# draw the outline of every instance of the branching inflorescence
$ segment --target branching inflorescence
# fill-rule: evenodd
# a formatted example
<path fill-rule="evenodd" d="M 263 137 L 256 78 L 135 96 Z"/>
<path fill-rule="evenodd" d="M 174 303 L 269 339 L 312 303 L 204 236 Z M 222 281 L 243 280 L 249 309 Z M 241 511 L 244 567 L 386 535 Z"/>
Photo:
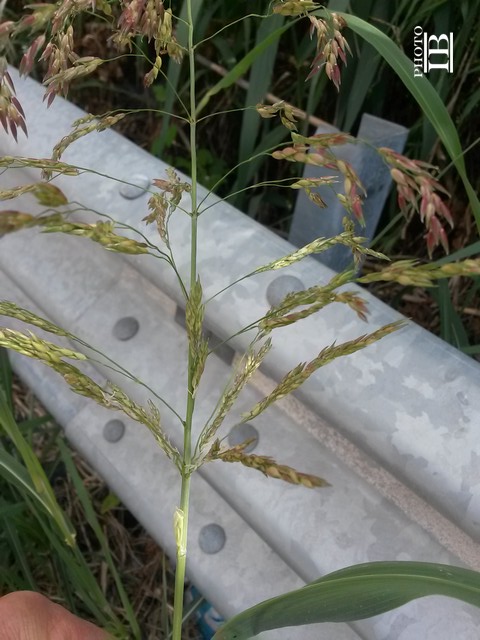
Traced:
<path fill-rule="evenodd" d="M 364 187 L 352 166 L 335 154 L 335 147 L 359 142 L 348 133 L 301 135 L 297 132 L 296 108 L 283 101 L 255 106 L 261 118 L 278 118 L 291 134 L 291 141 L 270 153 L 274 159 L 320 167 L 332 173 L 323 177 L 297 178 L 288 185 L 295 190 L 302 189 L 320 209 L 326 206 L 319 190 L 341 184 L 343 191 L 336 194 L 345 210 L 344 231 L 332 238 L 320 238 L 242 277 L 284 268 L 338 244 L 352 250 L 352 268 L 306 290 L 289 294 L 251 325 L 256 335 L 217 401 L 196 442 L 192 442 L 191 429 L 200 381 L 210 353 L 204 329 L 206 308 L 196 256 L 198 206 L 197 201 L 196 105 L 195 100 L 195 54 L 192 0 L 187 0 L 188 43 L 178 43 L 175 33 L 176 16 L 161 0 L 62 0 L 52 3 L 33 4 L 19 21 L 0 22 L 0 56 L 10 38 L 25 37 L 30 38 L 20 66 L 21 74 L 28 74 L 37 63 L 46 67 L 44 78 L 47 104 L 51 105 L 56 95 L 66 95 L 72 82 L 93 73 L 109 60 L 79 56 L 75 51 L 77 18 L 82 14 L 100 13 L 112 28 L 111 42 L 118 48 L 119 56 L 138 52 L 137 39 L 144 38 L 154 51 L 154 59 L 146 58 L 150 67 L 143 80 L 147 87 L 162 75 L 162 55 L 179 64 L 185 54 L 189 62 L 190 111 L 185 114 L 190 126 L 192 181 L 183 180 L 172 168 L 154 181 L 143 221 L 157 226 L 161 247 L 121 235 L 122 226 L 111 220 L 85 223 L 70 216 L 68 198 L 52 181 L 58 175 L 74 176 L 87 170 L 61 161 L 64 151 L 72 144 L 94 131 L 104 131 L 129 115 L 118 110 L 96 117 L 90 114 L 74 122 L 72 131 L 55 145 L 50 159 L 0 157 L 1 169 L 30 167 L 42 170 L 42 182 L 0 190 L 0 200 L 11 200 L 30 193 L 46 209 L 39 215 L 12 209 L 0 211 L 0 235 L 35 226 L 43 232 L 70 234 L 97 242 L 107 250 L 129 254 L 154 254 L 168 261 L 175 271 L 186 302 L 186 328 L 188 340 L 188 384 L 185 416 L 176 413 L 183 429 L 184 449 L 175 447 L 166 436 L 158 407 L 151 402 L 146 408 L 131 400 L 121 388 L 113 384 L 103 388 L 68 360 L 87 361 L 84 353 L 40 338 L 34 335 L 0 327 L 0 345 L 38 359 L 58 372 L 74 392 L 89 397 L 105 408 L 121 411 L 151 431 L 159 445 L 180 472 L 182 480 L 181 503 L 175 515 L 175 533 L 177 544 L 177 576 L 175 592 L 174 639 L 179 640 L 181 630 L 190 479 L 200 465 L 217 460 L 237 462 L 271 477 L 311 488 L 329 485 L 323 477 L 299 472 L 264 455 L 248 454 L 245 450 L 247 443 L 224 449 L 219 432 L 243 389 L 250 382 L 272 347 L 275 330 L 298 322 L 333 303 L 346 305 L 365 322 L 368 310 L 357 289 L 349 292 L 343 287 L 353 282 L 391 281 L 428 287 L 438 278 L 480 272 L 480 261 L 470 260 L 434 268 L 408 261 L 390 264 L 372 275 L 358 276 L 355 269 L 365 254 L 385 261 L 387 257 L 368 248 L 356 229 L 363 221 Z M 443 221 L 453 225 L 452 215 L 440 195 L 448 193 L 432 175 L 433 167 L 423 162 L 411 160 L 387 148 L 378 149 L 397 186 L 399 207 L 404 211 L 417 211 L 425 224 L 428 252 L 440 244 L 449 249 Z M 344 17 L 324 10 L 308 0 L 287 0 L 275 3 L 271 13 L 308 21 L 309 35 L 316 38 L 316 52 L 308 78 L 323 69 L 338 91 L 342 80 L 339 61 L 346 65 L 350 48 L 342 32 L 346 24 Z M 393 323 L 345 342 L 323 346 L 309 362 L 302 362 L 288 371 L 269 394 L 243 415 L 242 421 L 252 421 L 276 402 L 297 389 L 321 367 L 370 345 L 399 329 L 402 323 Z M 4 57 L 0 57 L 0 124 L 17 139 L 18 128 L 27 134 L 25 116 Z M 185 211 L 180 201 L 190 199 L 191 247 L 190 274 L 180 274 L 176 268 L 169 232 L 170 217 Z M 90 347 L 67 332 L 29 312 L 5 302 L 0 302 L 0 313 L 81 345 L 84 349 Z"/>

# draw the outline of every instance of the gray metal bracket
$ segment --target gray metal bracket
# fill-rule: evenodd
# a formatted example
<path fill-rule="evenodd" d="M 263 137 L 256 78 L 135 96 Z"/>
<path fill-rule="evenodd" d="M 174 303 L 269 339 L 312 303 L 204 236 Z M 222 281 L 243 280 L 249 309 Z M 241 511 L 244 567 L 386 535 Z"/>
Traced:
<path fill-rule="evenodd" d="M 343 232 L 342 220 L 346 213 L 335 194 L 343 192 L 343 180 L 338 172 L 306 164 L 304 177 L 338 176 L 339 180 L 338 184 L 333 184 L 330 189 L 322 189 L 321 195 L 327 206 L 324 210 L 316 206 L 301 190 L 298 195 L 288 241 L 300 247 L 319 237 L 331 237 Z M 376 229 L 392 183 L 388 168 L 379 155 L 371 146 L 359 143 L 339 146 L 335 151 L 336 157 L 350 163 L 359 177 L 366 190 L 367 194 L 364 204 L 365 227 L 357 226 L 358 233 L 371 241 L 375 235 Z M 375 147 L 389 147 L 401 154 L 408 136 L 408 129 L 402 126 L 369 114 L 363 114 L 357 136 L 359 140 L 364 140 Z M 335 271 L 341 271 L 349 266 L 352 261 L 351 253 L 347 247 L 338 245 L 314 257 Z M 316 133 L 340 133 L 334 126 L 325 125 L 317 129 Z"/>

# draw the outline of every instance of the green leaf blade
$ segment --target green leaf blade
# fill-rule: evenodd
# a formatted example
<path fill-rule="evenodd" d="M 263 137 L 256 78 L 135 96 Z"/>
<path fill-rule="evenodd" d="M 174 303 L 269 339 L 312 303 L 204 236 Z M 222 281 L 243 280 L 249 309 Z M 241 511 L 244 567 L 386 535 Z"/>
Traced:
<path fill-rule="evenodd" d="M 31 481 L 31 487 L 27 487 L 34 491 L 35 498 L 41 503 L 63 533 L 66 543 L 73 547 L 75 543 L 75 533 L 70 524 L 66 519 L 56 499 L 54 492 L 42 467 L 34 452 L 21 433 L 10 410 L 6 396 L 2 388 L 0 388 L 0 433 L 2 429 L 10 439 L 24 461 L 25 469 L 28 473 L 28 485 Z M 19 472 L 19 467 L 14 463 L 14 467 L 9 467 L 6 461 L 0 458 L 0 464 L 4 465 L 5 471 L 17 476 L 17 479 L 25 484 L 25 480 L 22 468 Z M 0 452 L 6 456 L 6 452 Z M 15 459 L 10 460 L 15 463 Z"/>
<path fill-rule="evenodd" d="M 480 573 L 466 569 L 431 563 L 409 562 L 379 562 L 353 566 L 330 574 L 302 588 L 263 602 L 236 616 L 225 624 L 214 636 L 214 640 L 246 640 L 270 629 L 326 622 L 349 622 L 381 614 L 421 597 L 436 595 L 452 597 L 480 608 Z"/>

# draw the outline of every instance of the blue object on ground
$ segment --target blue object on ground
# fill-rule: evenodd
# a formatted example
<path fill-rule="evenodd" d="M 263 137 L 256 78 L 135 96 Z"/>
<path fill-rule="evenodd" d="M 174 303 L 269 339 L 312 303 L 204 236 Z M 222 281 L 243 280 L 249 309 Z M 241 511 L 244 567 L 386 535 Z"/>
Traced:
<path fill-rule="evenodd" d="M 209 602 L 203 601 L 196 610 L 194 615 L 202 638 L 204 640 L 211 640 L 216 632 L 225 621 L 223 617 L 219 614 Z M 192 585 L 187 592 L 187 600 L 191 602 L 202 596 L 199 591 Z"/>

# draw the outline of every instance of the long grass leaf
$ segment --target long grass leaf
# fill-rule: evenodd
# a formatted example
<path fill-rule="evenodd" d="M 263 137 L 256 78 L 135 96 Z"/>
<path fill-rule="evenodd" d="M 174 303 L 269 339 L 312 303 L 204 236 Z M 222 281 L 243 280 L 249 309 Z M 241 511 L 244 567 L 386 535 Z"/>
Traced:
<path fill-rule="evenodd" d="M 23 502 L 10 503 L 2 500 L 0 503 L 0 518 L 6 519 L 14 519 L 23 513 L 25 509 L 25 503 Z"/>
<path fill-rule="evenodd" d="M 7 482 L 12 483 L 23 494 L 28 494 L 32 498 L 48 513 L 50 513 L 50 505 L 48 500 L 46 500 L 44 495 L 38 493 L 33 485 L 27 472 L 23 466 L 11 455 L 0 447 L 0 476 L 4 478 Z"/>
<path fill-rule="evenodd" d="M 446 264 L 471 257 L 480 255 L 480 240 L 473 243 L 454 252 L 447 256 L 436 261 L 435 262 L 436 265 L 441 265 Z"/>
<path fill-rule="evenodd" d="M 12 525 L 12 521 L 8 519 L 4 519 L 4 529 L 6 534 L 9 539 L 11 547 L 15 553 L 20 570 L 21 569 L 27 588 L 31 590 L 37 590 L 36 584 L 30 569 L 29 562 L 15 526 Z"/>
<path fill-rule="evenodd" d="M 131 632 L 134 638 L 139 639 L 141 635 L 140 629 L 132 605 L 124 588 L 119 574 L 117 570 L 109 548 L 108 543 L 97 518 L 89 495 L 80 477 L 67 447 L 60 439 L 58 443 L 61 456 L 69 475 L 73 482 L 79 499 L 82 505 L 85 515 L 87 521 L 93 530 L 99 542 L 106 562 L 114 580 L 116 586 L 129 623 Z"/>
<path fill-rule="evenodd" d="M 365 100 L 368 92 L 372 90 L 372 83 L 377 74 L 381 59 L 378 53 L 363 42 L 355 40 L 352 48 L 355 52 L 354 56 L 348 56 L 348 65 L 344 66 L 342 70 L 341 90 L 337 97 L 335 115 L 333 124 L 343 131 L 351 131 L 355 121 L 364 109 Z M 373 0 L 361 0 L 363 1 L 350 3 L 350 7 L 340 7 L 345 3 L 339 2 L 337 8 L 333 8 L 329 2 L 329 10 L 339 12 L 350 10 L 356 16 L 371 22 L 373 18 L 377 18 L 377 7 Z M 381 2 L 384 14 L 392 10 L 392 4 Z M 377 90 L 376 95 L 377 104 L 381 109 L 382 97 L 381 92 Z M 387 17 L 383 14 L 382 19 Z"/>
<path fill-rule="evenodd" d="M 13 380 L 13 376 L 11 367 L 8 356 L 8 351 L 4 348 L 0 348 L 0 388 L 3 388 L 9 410 L 13 413 L 12 384 Z"/>
<path fill-rule="evenodd" d="M 49 540 L 53 553 L 57 556 L 59 569 L 64 575 L 64 585 L 70 592 L 69 602 L 71 608 L 75 609 L 75 598 L 80 599 L 94 617 L 98 624 L 115 633 L 116 638 L 126 639 L 127 635 L 123 626 L 119 620 L 99 586 L 86 561 L 80 553 L 68 548 L 51 530 L 44 521 L 43 528 Z"/>
<path fill-rule="evenodd" d="M 329 9 L 330 10 L 336 12 L 342 12 L 347 10 L 350 4 L 350 0 L 330 0 L 329 5 L 328 3 Z"/>
<path fill-rule="evenodd" d="M 51 486 L 45 473 L 41 465 L 34 452 L 21 433 L 9 408 L 5 394 L 2 388 L 0 388 L 0 425 L 10 439 L 20 455 L 24 462 L 35 491 L 38 497 L 63 534 L 67 544 L 74 546 L 75 533 L 66 521 L 63 513 L 57 502 Z"/>
<path fill-rule="evenodd" d="M 438 304 L 440 317 L 440 336 L 447 342 L 460 349 L 470 346 L 468 336 L 460 316 L 456 310 L 453 303 L 448 285 L 448 281 L 442 280 L 438 282 L 437 290 L 432 290 L 431 294 L 436 300 Z"/>
<path fill-rule="evenodd" d="M 358 64 L 350 88 L 343 94 L 345 97 L 345 114 L 343 120 L 335 122 L 336 126 L 344 131 L 351 131 L 356 120 L 361 113 L 367 95 L 371 89 L 372 83 L 378 74 L 381 61 L 381 57 L 370 47 L 363 45 L 359 54 L 359 59 L 362 63 Z"/>
<path fill-rule="evenodd" d="M 474 345 L 462 348 L 462 350 L 465 354 L 470 355 L 475 355 L 480 354 L 480 344 L 476 345 Z"/>
<path fill-rule="evenodd" d="M 236 616 L 225 624 L 214 636 L 214 640 L 245 640 L 265 631 L 284 627 L 326 622 L 348 622 L 378 615 L 407 603 L 412 600 L 430 595 L 449 596 L 480 607 L 480 573 L 461 568 L 438 564 L 414 562 L 379 562 L 359 565 L 340 570 L 302 588 L 259 604 Z"/>
<path fill-rule="evenodd" d="M 47 414 L 46 415 L 40 416 L 25 420 L 18 424 L 18 426 L 21 432 L 26 432 L 35 430 L 44 425 L 52 421 L 52 417 Z"/>
<path fill-rule="evenodd" d="M 261 137 L 257 145 L 254 149 L 252 153 L 253 160 L 242 165 L 239 172 L 236 180 L 232 189 L 232 194 L 248 187 L 254 176 L 265 160 L 265 155 L 260 155 L 264 151 L 271 149 L 285 140 L 291 134 L 288 130 L 280 124 L 270 130 L 267 134 Z M 232 199 L 232 203 L 239 208 L 243 208 L 245 196 L 245 190 Z"/>

